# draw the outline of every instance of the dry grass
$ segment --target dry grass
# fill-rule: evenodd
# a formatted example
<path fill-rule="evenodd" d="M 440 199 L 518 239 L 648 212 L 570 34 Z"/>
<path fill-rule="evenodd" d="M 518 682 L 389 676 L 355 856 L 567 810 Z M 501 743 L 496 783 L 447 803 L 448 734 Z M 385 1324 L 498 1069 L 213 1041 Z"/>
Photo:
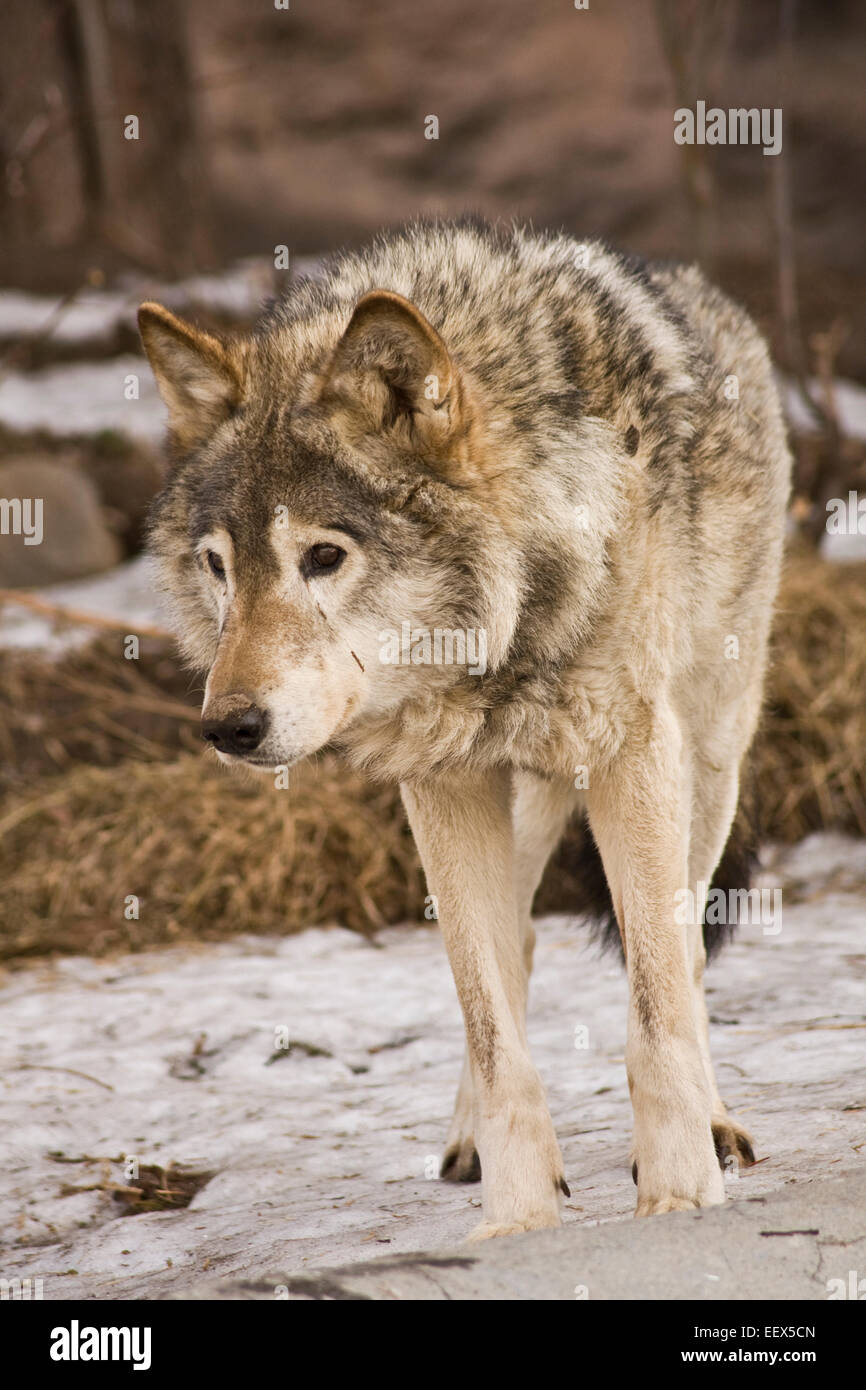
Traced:
<path fill-rule="evenodd" d="M 183 751 L 200 752 L 201 746 L 198 732 L 200 685 L 181 670 L 168 642 L 142 638 L 139 660 L 124 659 L 122 633 L 106 633 L 59 661 L 51 663 L 33 655 L 0 653 L 0 793 L 31 792 L 43 779 L 73 772 L 82 765 L 110 767 L 127 760 L 164 761 Z"/>
<path fill-rule="evenodd" d="M 150 763 L 129 760 L 111 768 L 84 767 L 45 783 L 31 794 L 16 797 L 0 821 L 0 952 L 9 957 L 72 949 L 95 954 L 118 948 L 137 950 L 190 938 L 213 940 L 243 932 L 286 933 L 311 925 L 339 923 L 363 931 L 419 914 L 424 902 L 423 882 L 412 842 L 392 790 L 369 785 L 329 756 L 298 768 L 287 791 L 228 773 L 202 754 L 183 754 L 172 762 Z M 130 896 L 138 899 L 138 919 L 125 916 Z"/>
<path fill-rule="evenodd" d="M 0 817 L 0 958 L 13 959 L 54 952 L 134 950 L 191 939 L 218 939 L 241 932 L 284 933 L 335 921 L 361 931 L 423 915 L 425 886 L 395 788 L 371 786 L 328 753 L 294 771 L 289 790 L 276 791 L 271 780 L 228 775 L 198 750 L 196 695 L 163 645 L 143 642 L 140 662 L 125 662 L 118 637 L 109 634 L 56 665 L 31 657 L 5 657 L 0 668 L 0 751 L 6 795 Z M 792 842 L 813 829 L 830 828 L 866 835 L 866 565 L 838 567 L 807 558 L 790 561 L 780 600 L 766 712 L 753 755 L 760 833 L 766 838 Z M 582 888 L 569 871 L 567 851 L 550 869 L 542 899 L 545 909 L 578 910 Z M 139 898 L 138 920 L 125 917 L 125 900 Z"/>
<path fill-rule="evenodd" d="M 833 829 L 866 836 L 866 565 L 830 565 L 808 556 L 789 561 L 778 603 L 765 713 L 754 751 L 760 831 L 764 837 L 791 843 L 813 830 Z"/>

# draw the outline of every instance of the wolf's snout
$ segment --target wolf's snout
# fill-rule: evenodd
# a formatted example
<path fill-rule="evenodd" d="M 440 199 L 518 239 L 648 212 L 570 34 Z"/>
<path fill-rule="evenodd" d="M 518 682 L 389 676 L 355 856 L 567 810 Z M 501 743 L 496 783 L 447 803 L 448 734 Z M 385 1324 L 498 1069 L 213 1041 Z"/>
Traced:
<path fill-rule="evenodd" d="M 226 716 L 203 718 L 201 727 L 202 737 L 220 752 L 244 757 L 254 751 L 261 743 L 266 731 L 268 720 L 267 713 L 252 703 L 245 708 L 236 709 Z"/>

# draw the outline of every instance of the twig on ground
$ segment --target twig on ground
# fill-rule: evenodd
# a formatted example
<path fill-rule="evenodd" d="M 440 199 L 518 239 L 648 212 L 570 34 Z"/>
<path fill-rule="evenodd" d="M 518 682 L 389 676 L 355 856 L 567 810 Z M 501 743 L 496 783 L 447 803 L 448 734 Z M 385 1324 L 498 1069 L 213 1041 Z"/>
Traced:
<path fill-rule="evenodd" d="M 110 630 L 142 636 L 164 639 L 172 637 L 170 632 L 155 625 L 114 618 L 84 611 L 51 602 L 30 593 L 4 588 L 0 590 L 0 603 L 10 603 L 25 607 L 43 616 L 49 617 L 75 625 L 91 626 L 98 629 Z"/>

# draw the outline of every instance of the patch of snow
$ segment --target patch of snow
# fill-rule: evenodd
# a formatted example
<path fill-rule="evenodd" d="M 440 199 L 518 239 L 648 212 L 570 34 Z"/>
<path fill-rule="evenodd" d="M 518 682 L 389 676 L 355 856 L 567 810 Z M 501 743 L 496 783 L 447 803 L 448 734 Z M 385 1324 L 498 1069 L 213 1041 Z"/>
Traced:
<path fill-rule="evenodd" d="M 165 427 L 165 412 L 150 369 L 144 357 L 125 355 L 107 361 L 61 364 L 30 372 L 10 371 L 0 377 L 0 421 L 10 428 L 22 431 L 43 430 L 58 436 L 89 435 L 111 430 L 151 445 L 161 442 Z M 130 400 L 124 394 L 129 376 L 138 378 L 139 398 Z"/>
<path fill-rule="evenodd" d="M 866 561 L 866 528 L 863 533 L 837 534 L 826 532 L 822 536 L 819 549 L 823 558 L 831 562 L 842 564 Z M 863 525 L 866 527 L 866 518 Z"/>
<path fill-rule="evenodd" d="M 140 556 L 98 575 L 51 585 L 35 591 L 40 599 L 72 610 L 126 622 L 130 633 L 135 633 L 138 625 L 166 627 L 167 622 L 152 575 L 151 561 L 145 556 Z M 46 656 L 55 657 L 90 640 L 96 630 L 84 624 L 69 625 L 10 602 L 0 603 L 0 649 L 41 650 Z"/>
<path fill-rule="evenodd" d="M 833 390 L 837 407 L 840 427 L 843 433 L 853 438 L 866 439 L 866 388 L 855 382 L 841 378 L 833 380 Z M 793 383 L 779 375 L 777 379 L 782 396 L 785 414 L 791 428 L 797 432 L 815 433 L 815 420 L 805 405 L 799 392 Z M 820 382 L 811 379 L 808 387 L 816 400 L 822 400 Z"/>
<path fill-rule="evenodd" d="M 148 287 L 147 297 L 163 303 L 180 313 L 188 306 L 203 304 L 213 311 L 240 319 L 246 319 L 257 316 L 263 304 L 274 292 L 273 263 L 253 257 L 234 266 L 224 273 L 195 276 L 171 285 Z"/>
<path fill-rule="evenodd" d="M 855 890 L 866 884 L 866 840 L 854 839 L 840 832 L 824 832 L 811 833 L 794 847 L 766 846 L 760 856 L 760 879 L 756 874 L 756 882 L 778 883 L 781 878 L 787 888 L 803 884 L 824 891 L 831 887 Z"/>
<path fill-rule="evenodd" d="M 207 1278 L 366 1260 L 381 1253 L 447 1246 L 461 1240 L 479 1219 L 480 1189 L 431 1179 L 442 1152 L 461 1061 L 463 1026 L 438 929 L 422 926 L 387 931 L 376 946 L 341 929 L 315 930 L 281 940 L 250 938 L 104 961 L 74 958 L 9 974 L 1 998 L 3 1057 L 0 1099 L 0 1274 L 43 1278 L 45 1298 L 149 1298 L 184 1289 Z M 723 1096 L 755 1136 L 759 1164 L 727 1182 L 731 1199 L 752 1197 L 850 1165 L 866 1144 L 864 1070 L 865 888 L 830 889 L 845 846 L 835 837 L 813 837 L 774 863 L 784 893 L 808 874 L 818 886 L 808 901 L 785 899 L 782 931 L 773 937 L 746 926 L 707 975 L 713 1051 Z M 631 1117 L 624 1067 L 626 981 L 617 964 L 596 958 L 580 922 L 560 917 L 541 920 L 528 1023 L 532 1052 L 546 1084 L 572 1195 L 563 1205 L 566 1223 L 627 1219 L 635 1203 L 629 1168 Z M 215 1173 L 187 1209 L 122 1217 L 106 1192 L 87 1191 L 61 1196 L 61 1184 L 83 1189 L 100 1180 L 101 1162 L 123 1153 L 145 1163 L 180 1163 Z M 295 1049 L 273 1061 L 279 1027 L 328 1056 Z M 849 861 L 863 863 L 864 845 L 849 841 Z M 575 1026 L 588 1029 L 588 1048 L 575 1048 Z"/>
<path fill-rule="evenodd" d="M 105 289 L 82 288 L 66 305 L 61 297 L 33 294 L 13 289 L 0 290 L 0 340 L 28 340 L 42 336 L 50 326 L 50 340 L 66 345 L 109 340 L 121 326 L 135 328 L 138 305 L 145 299 L 156 300 L 179 312 L 192 311 L 198 303 L 233 318 L 248 319 L 257 315 L 264 301 L 274 293 L 274 262 L 264 257 L 247 257 L 217 273 L 193 276 L 176 282 L 159 282 L 133 273 L 122 277 L 117 288 Z M 318 274 L 321 263 L 318 258 L 300 257 L 291 259 L 291 273 L 294 278 Z"/>
<path fill-rule="evenodd" d="M 36 295 L 16 290 L 0 290 L 0 338 L 21 341 L 40 337 L 50 329 L 49 340 L 67 344 L 81 342 L 98 342 L 109 338 L 121 323 L 133 323 L 134 313 L 128 292 L 86 289 L 64 306 L 63 300 L 56 297 Z"/>

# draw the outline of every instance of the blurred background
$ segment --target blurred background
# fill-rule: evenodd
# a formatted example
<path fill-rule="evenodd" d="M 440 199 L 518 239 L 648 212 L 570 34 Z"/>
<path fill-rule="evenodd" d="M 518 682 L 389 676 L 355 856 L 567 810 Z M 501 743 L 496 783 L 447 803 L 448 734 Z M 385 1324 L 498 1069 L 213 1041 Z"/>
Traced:
<path fill-rule="evenodd" d="M 283 931 L 336 920 L 363 931 L 423 914 L 424 887 L 395 793 L 366 785 L 327 758 L 301 771 L 289 809 L 256 786 L 222 776 L 198 751 L 198 689 L 180 669 L 140 557 L 144 516 L 161 477 L 162 411 L 134 329 L 138 301 L 153 296 L 215 330 L 242 331 L 294 274 L 314 273 L 321 256 L 419 214 L 478 212 L 605 238 L 644 256 L 695 259 L 754 314 L 774 348 L 797 462 L 789 567 L 781 602 L 767 715 L 756 754 L 760 839 L 785 844 L 819 828 L 866 835 L 866 617 L 865 538 L 855 524 L 828 534 L 827 501 L 866 488 L 866 265 L 863 230 L 866 183 L 866 12 L 853 0 L 620 0 L 579 9 L 569 0 L 408 3 L 404 0 L 291 0 L 290 7 L 210 0 L 6 0 L 0 19 L 0 497 L 44 499 L 44 540 L 37 546 L 0 534 L 0 950 L 7 961 L 54 951 L 126 948 L 242 930 Z M 677 146 L 673 111 L 696 104 L 783 109 L 783 153 L 766 158 L 756 146 Z M 573 910 L 580 898 L 566 846 L 547 878 L 541 904 Z M 234 869 L 239 835 L 250 840 L 243 882 Z M 123 916 L 127 894 L 148 904 L 137 919 Z"/>

